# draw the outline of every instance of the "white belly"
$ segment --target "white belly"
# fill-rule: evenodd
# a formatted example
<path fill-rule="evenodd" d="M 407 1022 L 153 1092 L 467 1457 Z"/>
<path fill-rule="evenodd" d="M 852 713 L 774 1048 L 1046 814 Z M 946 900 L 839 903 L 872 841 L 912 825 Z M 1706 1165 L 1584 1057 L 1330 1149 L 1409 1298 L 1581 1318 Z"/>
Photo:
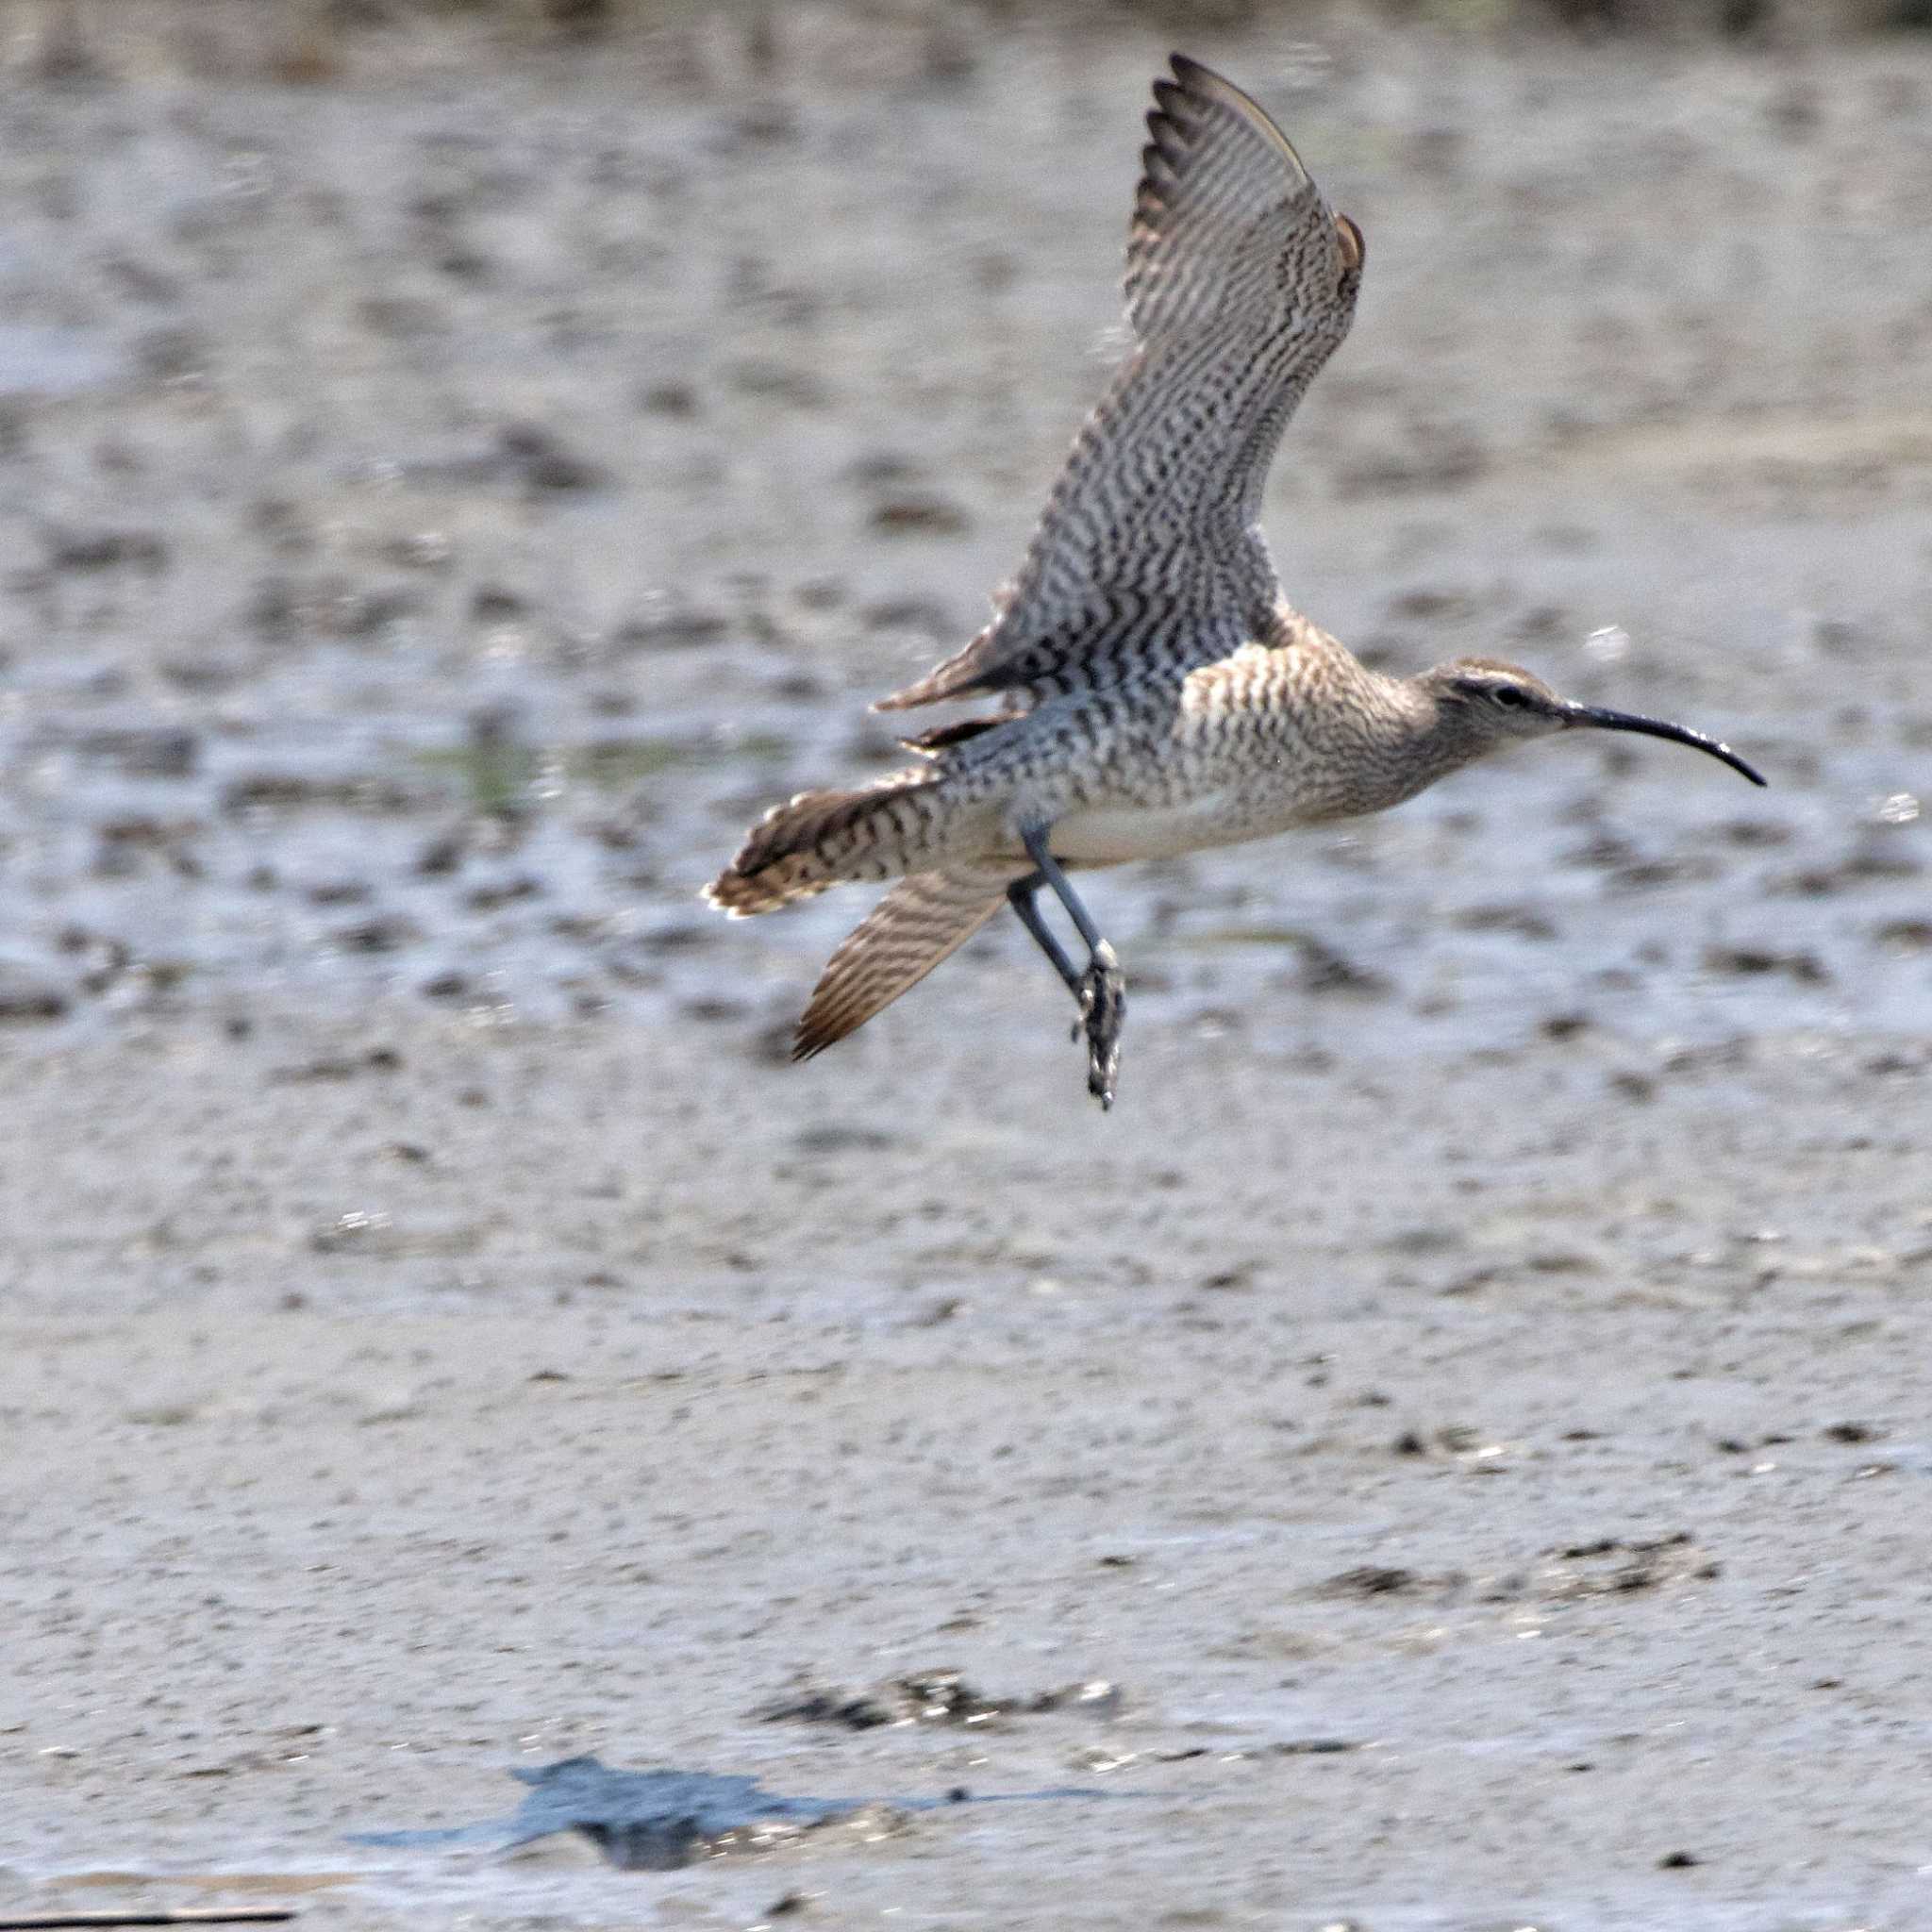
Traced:
<path fill-rule="evenodd" d="M 1093 865 L 1174 857 L 1267 834 L 1269 827 L 1253 825 L 1228 792 L 1219 790 L 1173 807 L 1117 807 L 1075 808 L 1055 823 L 1050 839 L 1053 853 L 1063 859 Z"/>

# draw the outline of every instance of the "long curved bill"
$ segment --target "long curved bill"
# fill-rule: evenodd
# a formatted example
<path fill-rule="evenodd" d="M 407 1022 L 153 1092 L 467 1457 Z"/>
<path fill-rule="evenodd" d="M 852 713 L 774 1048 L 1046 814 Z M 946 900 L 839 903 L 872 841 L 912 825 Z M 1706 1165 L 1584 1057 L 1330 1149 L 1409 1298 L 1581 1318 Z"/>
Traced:
<path fill-rule="evenodd" d="M 1602 708 L 1577 705 L 1570 708 L 1570 716 L 1574 724 L 1646 735 L 1691 746 L 1722 761 L 1754 784 L 1763 788 L 1768 782 L 1755 768 L 1725 744 L 1703 733 L 1679 724 Z"/>

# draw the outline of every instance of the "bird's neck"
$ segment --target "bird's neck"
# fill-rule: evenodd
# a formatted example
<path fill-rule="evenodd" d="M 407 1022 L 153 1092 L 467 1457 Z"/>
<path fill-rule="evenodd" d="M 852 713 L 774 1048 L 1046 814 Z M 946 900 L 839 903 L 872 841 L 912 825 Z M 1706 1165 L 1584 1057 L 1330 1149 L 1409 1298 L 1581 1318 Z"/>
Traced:
<path fill-rule="evenodd" d="M 1377 677 L 1384 690 L 1392 740 L 1399 747 L 1399 760 L 1403 770 L 1401 789 L 1388 803 L 1395 804 L 1414 796 L 1480 756 L 1486 746 L 1473 740 L 1460 711 L 1441 703 L 1423 676 Z"/>
<path fill-rule="evenodd" d="M 1320 667 L 1321 704 L 1310 710 L 1304 728 L 1323 740 L 1335 770 L 1346 774 L 1341 815 L 1376 812 L 1403 803 L 1470 761 L 1482 748 L 1471 742 L 1457 714 L 1441 704 L 1424 677 L 1392 676 L 1367 667 L 1341 643 L 1284 604 L 1277 608 L 1273 643 L 1297 647 Z"/>

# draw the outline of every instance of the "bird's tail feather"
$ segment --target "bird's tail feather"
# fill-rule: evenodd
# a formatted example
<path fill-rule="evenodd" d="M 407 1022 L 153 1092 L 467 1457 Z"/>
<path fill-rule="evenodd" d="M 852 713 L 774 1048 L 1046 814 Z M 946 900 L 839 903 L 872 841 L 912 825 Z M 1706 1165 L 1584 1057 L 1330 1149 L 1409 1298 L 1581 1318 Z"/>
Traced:
<path fill-rule="evenodd" d="M 1024 865 L 1008 868 L 964 867 L 916 874 L 900 881 L 837 949 L 824 969 L 797 1028 L 792 1058 L 808 1058 L 852 1032 L 911 988 L 962 945 L 1000 908 L 1008 884 L 1027 870 Z"/>
<path fill-rule="evenodd" d="M 808 791 L 772 809 L 751 831 L 730 865 L 703 891 L 706 901 L 734 916 L 753 916 L 813 895 L 841 881 L 889 878 L 908 870 L 902 855 L 916 843 L 928 816 L 911 794 L 935 788 L 939 780 L 924 767 L 894 774 L 862 789 Z"/>

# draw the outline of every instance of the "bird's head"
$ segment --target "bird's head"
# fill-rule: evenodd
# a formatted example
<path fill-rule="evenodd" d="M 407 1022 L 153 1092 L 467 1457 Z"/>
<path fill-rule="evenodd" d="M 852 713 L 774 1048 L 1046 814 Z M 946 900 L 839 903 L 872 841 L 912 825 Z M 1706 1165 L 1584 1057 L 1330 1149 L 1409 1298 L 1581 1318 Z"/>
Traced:
<path fill-rule="evenodd" d="M 1494 659 L 1465 657 L 1433 668 L 1416 681 L 1434 705 L 1435 733 L 1461 763 L 1510 743 L 1578 728 L 1593 728 L 1646 735 L 1690 745 L 1718 758 L 1757 786 L 1767 781 L 1724 743 L 1680 724 L 1566 700 L 1530 671 Z"/>

